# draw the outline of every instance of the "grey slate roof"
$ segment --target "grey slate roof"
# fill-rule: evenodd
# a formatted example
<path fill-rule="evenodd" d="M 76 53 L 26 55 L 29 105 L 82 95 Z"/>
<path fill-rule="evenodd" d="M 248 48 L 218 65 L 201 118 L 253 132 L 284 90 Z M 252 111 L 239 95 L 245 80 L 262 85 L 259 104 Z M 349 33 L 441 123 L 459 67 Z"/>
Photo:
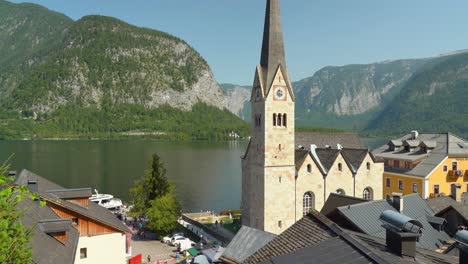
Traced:
<path fill-rule="evenodd" d="M 416 141 L 421 142 L 425 142 L 430 146 L 435 148 L 428 153 L 423 152 L 418 146 L 410 152 L 405 151 L 404 149 L 400 150 L 390 151 L 387 145 L 382 146 L 372 152 L 375 157 L 386 159 L 394 159 L 414 161 L 422 161 L 416 166 L 409 170 L 394 169 L 385 167 L 385 171 L 402 173 L 413 176 L 426 177 L 431 172 L 448 156 L 456 157 L 460 156 L 464 157 L 468 156 L 468 147 L 463 146 L 468 142 L 450 133 L 420 133 Z M 412 142 L 412 134 L 407 134 L 396 140 L 404 141 L 407 140 Z"/>
<path fill-rule="evenodd" d="M 319 159 L 321 163 L 325 168 L 328 171 L 332 166 L 336 159 L 340 153 L 340 150 L 334 149 L 316 149 L 316 152 Z"/>
<path fill-rule="evenodd" d="M 407 264 L 421 263 L 424 264 L 458 264 L 458 257 L 437 253 L 433 251 L 417 248 L 415 258 L 402 257 L 390 251 L 384 239 L 370 236 L 366 234 L 359 233 L 337 227 L 327 218 L 322 215 L 316 220 L 323 220 L 322 224 L 331 227 L 336 235 L 312 245 L 308 245 L 302 248 L 289 251 L 269 258 L 261 262 L 264 264 L 280 264 L 299 263 L 304 264 L 311 263 L 332 264 L 336 263 L 355 264 L 365 264 L 369 263 L 386 264 L 392 263 Z M 301 242 L 303 238 L 296 235 L 290 235 L 288 239 Z"/>
<path fill-rule="evenodd" d="M 275 257 L 261 264 L 285 264 L 298 263 L 305 264 L 309 263 L 332 264 L 340 263 L 351 264 L 369 264 L 374 263 L 345 241 L 338 237 L 334 237 L 316 245 L 307 247 L 282 256 Z"/>
<path fill-rule="evenodd" d="M 348 163 L 352 167 L 354 172 L 355 172 L 359 169 L 368 153 L 369 153 L 367 149 L 350 149 L 346 148 L 341 150 L 341 152 L 343 156 Z"/>
<path fill-rule="evenodd" d="M 436 215 L 450 208 L 452 208 L 456 211 L 464 218 L 465 218 L 465 221 L 468 221 L 468 205 L 461 203 L 457 202 L 453 199 L 451 197 L 445 196 L 446 197 L 441 197 L 433 198 L 426 200 L 427 203 L 435 213 Z"/>
<path fill-rule="evenodd" d="M 46 233 L 62 232 L 69 231 L 71 226 L 70 219 L 49 219 L 47 220 L 40 220 L 38 221 L 38 225 L 41 230 L 42 231 Z"/>
<path fill-rule="evenodd" d="M 309 155 L 309 151 L 307 150 L 302 150 L 298 149 L 296 150 L 295 151 L 295 161 L 296 169 L 299 169 L 302 164 L 308 155 Z"/>
<path fill-rule="evenodd" d="M 105 208 L 100 206 L 95 203 L 91 202 L 86 206 L 80 205 L 57 197 L 56 193 L 66 193 L 68 190 L 60 186 L 27 170 L 22 170 L 16 179 L 15 183 L 19 185 L 27 185 L 28 181 L 32 179 L 37 181 L 37 194 L 49 202 L 56 204 L 60 206 L 71 210 L 89 218 L 125 233 L 130 232 L 127 226 L 122 223 L 115 215 Z M 53 193 L 48 191 L 53 190 Z"/>
<path fill-rule="evenodd" d="M 236 235 L 225 249 L 221 257 L 230 261 L 237 263 L 241 263 L 257 251 L 276 237 L 276 235 L 256 229 L 245 226 L 242 226 Z"/>
<path fill-rule="evenodd" d="M 337 211 L 357 229 L 360 231 L 375 237 L 385 238 L 385 230 L 382 226 L 382 222 L 378 220 L 380 216 L 385 210 L 397 211 L 385 200 L 379 200 L 347 206 L 339 207 Z M 448 235 L 445 231 L 439 231 L 433 228 L 428 221 L 427 216 L 434 216 L 434 213 L 424 200 L 417 194 L 413 194 L 403 196 L 403 209 L 402 214 L 420 222 L 423 226 L 423 234 L 417 243 L 418 247 L 431 250 L 437 250 L 442 244 L 450 239 Z"/>
<path fill-rule="evenodd" d="M 248 264 L 260 263 L 269 259 L 289 253 L 304 248 L 308 246 L 315 245 L 321 242 L 336 236 L 335 230 L 339 230 L 335 224 L 327 218 L 317 212 L 311 212 L 309 215 L 305 216 L 255 253 L 244 261 L 243 263 Z"/>
<path fill-rule="evenodd" d="M 307 132 L 295 132 L 295 142 L 296 148 L 300 145 L 306 149 L 310 150 L 310 145 L 315 144 L 319 148 L 325 148 L 326 145 L 330 146 L 332 149 L 336 149 L 338 144 L 342 145 L 344 148 L 359 149 L 365 149 L 362 143 L 360 138 L 357 134 L 353 133 L 329 133 Z"/>
<path fill-rule="evenodd" d="M 54 190 L 49 190 L 46 192 L 54 195 L 58 198 L 64 199 L 79 198 L 88 198 L 92 196 L 92 189 L 90 188 L 70 189 L 66 189 L 60 188 L 62 189 Z"/>
<path fill-rule="evenodd" d="M 324 205 L 321 210 L 320 213 L 326 216 L 330 213 L 336 210 L 338 207 L 350 205 L 366 202 L 368 202 L 368 200 L 362 199 L 360 198 L 343 195 L 336 193 L 330 193 L 330 194 Z"/>
<path fill-rule="evenodd" d="M 77 245 L 79 237 L 79 233 L 77 229 L 68 227 L 66 240 L 64 244 L 46 233 L 55 229 L 60 229 L 67 228 L 62 226 L 44 225 L 37 224 L 41 221 L 54 219 L 60 221 L 55 213 L 47 206 L 41 207 L 38 201 L 34 201 L 29 198 L 25 198 L 18 206 L 25 211 L 25 215 L 21 219 L 22 223 L 27 227 L 32 229 L 32 236 L 30 243 L 32 250 L 32 254 L 33 262 L 37 264 L 64 263 L 62 264 L 74 263 Z M 70 224 L 70 220 L 68 220 L 68 224 Z"/>

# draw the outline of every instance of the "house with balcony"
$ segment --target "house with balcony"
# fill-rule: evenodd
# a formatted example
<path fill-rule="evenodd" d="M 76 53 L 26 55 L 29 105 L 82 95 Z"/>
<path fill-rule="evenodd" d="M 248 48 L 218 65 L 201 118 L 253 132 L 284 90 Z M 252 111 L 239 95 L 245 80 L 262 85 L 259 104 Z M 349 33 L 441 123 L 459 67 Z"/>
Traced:
<path fill-rule="evenodd" d="M 35 198 L 25 198 L 18 206 L 25 213 L 21 220 L 26 227 L 31 230 L 32 236 L 30 243 L 32 250 L 32 257 L 35 264 L 63 263 L 78 264 L 107 263 L 128 263 L 127 259 L 131 254 L 131 248 L 130 244 L 131 232 L 117 217 L 104 207 L 89 201 L 89 197 L 92 195 L 91 188 L 67 189 L 52 182 L 27 170 L 22 170 L 15 178 L 15 185 L 27 187 L 31 193 L 36 194 Z M 40 206 L 40 201 L 46 202 L 44 206 Z"/>
<path fill-rule="evenodd" d="M 468 192 L 468 141 L 450 133 L 420 133 L 414 131 L 397 139 L 390 140 L 387 144 L 373 151 L 373 155 L 377 158 L 384 160 L 384 172 L 382 181 L 383 185 L 383 193 L 384 197 L 391 197 L 393 192 L 405 194 L 419 193 L 422 198 L 431 198 L 450 194 L 454 185 L 461 186 L 461 192 Z"/>

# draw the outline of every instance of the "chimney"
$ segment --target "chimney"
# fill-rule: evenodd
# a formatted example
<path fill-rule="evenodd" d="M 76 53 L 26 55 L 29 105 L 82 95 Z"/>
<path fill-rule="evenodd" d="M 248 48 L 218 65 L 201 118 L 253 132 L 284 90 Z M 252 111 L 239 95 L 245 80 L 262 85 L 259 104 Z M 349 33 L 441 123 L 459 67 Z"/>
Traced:
<path fill-rule="evenodd" d="M 418 131 L 414 130 L 412 132 L 411 130 L 412 140 L 413 140 L 417 139 L 419 135 Z"/>
<path fill-rule="evenodd" d="M 457 202 L 461 202 L 461 185 L 457 183 L 451 185 L 451 197 Z"/>
<path fill-rule="evenodd" d="M 392 206 L 399 212 L 402 212 L 403 210 L 403 195 L 402 193 L 398 193 L 394 192 L 395 193 L 392 193 L 393 198 L 392 202 Z"/>
<path fill-rule="evenodd" d="M 34 179 L 30 179 L 29 181 L 28 179 L 28 185 L 27 185 L 30 192 L 33 193 L 37 193 L 38 191 L 38 181 Z"/>
<path fill-rule="evenodd" d="M 391 210 L 386 210 L 381 214 L 380 219 L 384 224 L 382 225 L 386 230 L 386 243 L 389 250 L 396 254 L 401 256 L 405 256 L 414 258 L 416 255 L 416 243 L 421 235 L 422 224 L 418 221 L 412 219 L 407 216 Z"/>
<path fill-rule="evenodd" d="M 468 263 L 468 231 L 464 230 L 460 230 L 462 231 L 458 231 L 455 235 L 453 239 L 457 241 L 457 245 L 456 245 L 459 250 L 459 262 L 460 264 L 464 264 Z"/>

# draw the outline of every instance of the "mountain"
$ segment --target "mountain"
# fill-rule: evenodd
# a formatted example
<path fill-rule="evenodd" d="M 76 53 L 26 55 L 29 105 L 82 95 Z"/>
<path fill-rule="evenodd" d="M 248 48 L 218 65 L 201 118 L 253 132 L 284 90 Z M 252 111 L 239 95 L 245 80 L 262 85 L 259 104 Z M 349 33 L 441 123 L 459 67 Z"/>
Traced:
<path fill-rule="evenodd" d="M 0 0 L 0 98 L 6 97 L 18 84 L 36 65 L 41 63 L 47 58 L 50 53 L 60 45 L 68 27 L 74 22 L 71 19 L 62 14 L 57 13 L 40 6 L 32 4 L 14 4 Z"/>
<path fill-rule="evenodd" d="M 455 55 L 447 56 L 440 58 L 433 63 L 425 67 L 425 69 L 413 75 L 405 84 L 401 91 L 387 107 L 382 110 L 378 116 L 368 124 L 367 131 L 372 133 L 387 134 L 390 130 L 392 134 L 402 134 L 411 130 L 430 131 L 449 131 L 461 135 L 468 136 L 468 108 L 466 107 L 468 100 L 468 53 L 456 53 Z"/>
<path fill-rule="evenodd" d="M 220 138 L 233 130 L 245 135 L 248 129 L 246 124 L 227 110 L 227 98 L 215 79 L 206 61 L 184 41 L 172 35 L 155 30 L 133 26 L 114 18 L 101 16 L 86 16 L 75 22 L 65 16 L 36 5 L 26 4 L 14 4 L 0 0 L 0 47 L 5 57 L 0 57 L 0 95 L 0 117 L 4 133 L 11 139 L 13 128 L 34 131 L 21 137 L 60 137 L 64 134 L 75 135 L 141 133 L 199 139 L 210 137 Z M 221 121 L 213 126 L 206 123 L 213 117 Z M 0 126 L 0 139 L 2 130 Z"/>
<path fill-rule="evenodd" d="M 319 70 L 311 77 L 293 83 L 296 96 L 296 122 L 297 126 L 320 127 L 325 127 L 351 130 L 367 134 L 394 135 L 406 133 L 412 130 L 431 131 L 449 131 L 468 137 L 468 112 L 463 106 L 468 100 L 468 84 L 467 80 L 468 72 L 468 52 L 462 50 L 447 53 L 431 58 L 388 61 L 370 64 L 350 65 L 335 67 L 328 66 Z"/>
<path fill-rule="evenodd" d="M 227 97 L 227 108 L 232 112 L 244 120 L 250 123 L 251 115 L 250 97 L 251 95 L 251 86 L 242 86 L 231 84 L 220 84 L 220 85 Z"/>

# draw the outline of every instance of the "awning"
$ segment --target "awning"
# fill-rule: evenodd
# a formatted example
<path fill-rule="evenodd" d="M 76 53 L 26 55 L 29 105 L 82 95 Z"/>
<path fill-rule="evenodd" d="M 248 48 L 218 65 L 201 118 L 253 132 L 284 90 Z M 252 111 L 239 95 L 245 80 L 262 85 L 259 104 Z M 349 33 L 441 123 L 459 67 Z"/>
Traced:
<path fill-rule="evenodd" d="M 193 256 L 197 256 L 200 252 L 196 249 L 195 248 L 191 248 L 187 250 L 188 253 Z"/>

